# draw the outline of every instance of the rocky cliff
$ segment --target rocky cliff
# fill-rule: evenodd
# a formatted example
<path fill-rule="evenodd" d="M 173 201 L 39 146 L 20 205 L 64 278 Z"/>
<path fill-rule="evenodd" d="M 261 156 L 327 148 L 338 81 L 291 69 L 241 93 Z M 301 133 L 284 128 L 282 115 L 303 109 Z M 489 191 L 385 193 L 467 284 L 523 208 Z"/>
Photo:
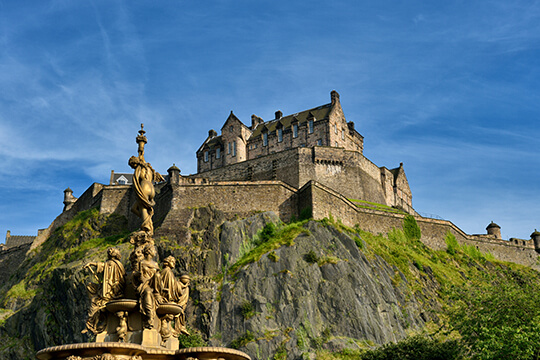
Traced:
<path fill-rule="evenodd" d="M 272 212 L 258 214 L 244 219 L 229 219 L 212 206 L 188 210 L 186 227 L 181 229 L 157 229 L 155 238 L 160 260 L 171 254 L 177 258 L 177 273 L 188 272 L 192 278 L 191 295 L 186 314 L 193 337 L 181 339 L 186 345 L 204 341 L 212 345 L 240 348 L 255 359 L 294 359 L 313 356 L 321 351 L 336 352 L 346 348 L 357 349 L 399 340 L 412 333 L 421 331 L 429 323 L 436 323 L 445 298 L 444 287 L 458 284 L 483 272 L 495 271 L 503 265 L 482 257 L 474 258 L 464 253 L 435 252 L 397 229 L 386 236 L 368 234 L 357 228 L 347 228 L 332 219 L 321 221 L 306 220 L 284 225 Z M 32 251 L 9 272 L 2 272 L 0 292 L 0 357 L 4 359 L 32 359 L 35 351 L 48 346 L 93 340 L 87 335 L 81 334 L 89 305 L 85 285 L 92 278 L 80 270 L 87 261 L 105 260 L 107 247 L 117 246 L 120 250 L 127 268 L 127 257 L 131 249 L 128 239 L 126 219 L 120 216 L 101 217 L 96 209 L 80 213 L 71 221 L 55 231 L 43 245 Z"/>

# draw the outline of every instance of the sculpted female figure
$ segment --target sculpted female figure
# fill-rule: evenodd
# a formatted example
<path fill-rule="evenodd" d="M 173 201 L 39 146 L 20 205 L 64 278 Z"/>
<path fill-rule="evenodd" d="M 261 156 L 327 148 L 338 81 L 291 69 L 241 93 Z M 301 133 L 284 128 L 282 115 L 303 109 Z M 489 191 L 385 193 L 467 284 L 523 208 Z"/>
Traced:
<path fill-rule="evenodd" d="M 139 264 L 139 270 L 134 276 L 138 281 L 137 291 L 139 296 L 140 307 L 140 311 L 143 318 L 143 327 L 149 329 L 153 329 L 157 304 L 156 297 L 158 294 L 158 287 L 160 282 L 159 269 L 158 264 L 153 259 L 156 255 L 155 247 L 150 243 L 145 246 L 143 251 L 144 257 Z"/>
<path fill-rule="evenodd" d="M 153 235 L 153 228 L 152 217 L 154 212 L 153 207 L 155 204 L 154 200 L 155 192 L 153 183 L 156 182 L 164 181 L 164 178 L 151 167 L 150 163 L 147 163 L 144 158 L 144 145 L 148 142 L 144 135 L 143 124 L 141 124 L 141 129 L 136 139 L 139 146 L 138 149 L 138 157 L 132 156 L 127 163 L 134 169 L 133 183 L 137 197 L 137 201 L 131 211 L 143 220 L 143 222 L 140 229 L 149 235 Z"/>
<path fill-rule="evenodd" d="M 175 316 L 175 332 L 177 335 L 181 333 L 189 335 L 186 327 L 185 316 L 185 311 L 188 299 L 189 299 L 189 276 L 183 274 L 178 281 L 173 272 L 176 264 L 176 260 L 173 256 L 169 256 L 163 260 L 163 269 L 161 272 L 161 281 L 160 292 L 162 300 L 165 303 L 170 302 L 178 304 L 182 307 L 182 312 Z"/>

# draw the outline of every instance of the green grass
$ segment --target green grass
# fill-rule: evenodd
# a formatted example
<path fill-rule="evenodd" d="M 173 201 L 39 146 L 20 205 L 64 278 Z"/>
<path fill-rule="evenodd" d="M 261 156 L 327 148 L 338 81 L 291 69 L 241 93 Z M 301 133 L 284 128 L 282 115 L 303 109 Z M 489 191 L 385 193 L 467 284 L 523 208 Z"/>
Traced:
<path fill-rule="evenodd" d="M 20 282 L 10 288 L 7 293 L 6 296 L 7 299 L 20 299 L 27 300 L 32 298 L 37 294 L 37 290 L 35 289 L 28 288 L 28 287 L 25 280 L 21 280 Z"/>
<path fill-rule="evenodd" d="M 277 249 L 282 246 L 290 246 L 294 245 L 294 239 L 299 235 L 303 233 L 309 235 L 309 231 L 302 226 L 308 221 L 306 221 L 288 224 L 279 224 L 273 233 L 264 242 L 260 242 L 260 237 L 253 237 L 257 239 L 253 242 L 244 246 L 250 250 L 245 250 L 239 260 L 229 268 L 229 274 L 232 275 L 241 268 L 246 265 L 257 261 L 265 254 Z"/>
<path fill-rule="evenodd" d="M 400 214 L 405 214 L 407 213 L 403 211 L 384 204 L 355 199 L 347 199 L 352 202 L 356 207 L 381 211 Z"/>

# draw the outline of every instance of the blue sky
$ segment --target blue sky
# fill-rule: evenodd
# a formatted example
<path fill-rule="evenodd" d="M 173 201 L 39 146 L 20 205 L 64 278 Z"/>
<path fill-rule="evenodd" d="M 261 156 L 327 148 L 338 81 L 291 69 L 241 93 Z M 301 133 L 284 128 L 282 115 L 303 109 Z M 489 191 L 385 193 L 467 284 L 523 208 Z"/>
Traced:
<path fill-rule="evenodd" d="M 142 121 L 149 140 L 146 159 L 162 174 L 174 163 L 186 174 L 196 172 L 195 152 L 212 128 L 219 130 L 231 110 L 248 125 L 252 113 L 269 120 L 278 109 L 288 114 L 330 102 L 330 90 L 337 89 L 347 118 L 365 138 L 365 155 L 379 166 L 396 167 L 403 161 L 413 194 L 413 204 L 417 211 L 451 220 L 468 233 L 483 233 L 491 219 L 501 225 L 503 237 L 527 238 L 540 223 L 536 208 L 540 202 L 539 167 L 540 105 L 540 2 L 536 1 L 297 1 L 212 0 L 201 2 L 173 1 L 63 1 L 0 1 L 0 155 L 4 164 L 0 168 L 0 234 L 35 235 L 38 228 L 45 228 L 62 211 L 63 191 L 69 185 L 77 197 L 94 182 L 108 183 L 110 171 L 131 172 L 126 160 L 136 152 L 135 137 Z"/>

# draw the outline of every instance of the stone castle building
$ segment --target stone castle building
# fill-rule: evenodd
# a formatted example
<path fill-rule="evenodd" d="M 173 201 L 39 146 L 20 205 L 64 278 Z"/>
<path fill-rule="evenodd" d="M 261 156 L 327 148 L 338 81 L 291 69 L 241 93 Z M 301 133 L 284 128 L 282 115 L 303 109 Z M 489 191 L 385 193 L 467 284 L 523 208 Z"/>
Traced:
<path fill-rule="evenodd" d="M 402 165 L 392 169 L 377 166 L 363 156 L 364 138 L 355 128 L 354 122 L 346 120 L 340 101 L 340 95 L 332 90 L 330 103 L 286 116 L 280 111 L 275 112 L 275 119 L 266 121 L 253 114 L 251 118 L 251 126 L 246 126 L 231 112 L 221 129 L 219 136 L 215 130 L 210 130 L 207 138 L 197 152 L 197 176 L 218 180 L 280 180 L 289 185 L 299 189 L 311 180 L 315 180 L 339 192 L 349 199 L 360 200 L 382 204 L 415 214 L 412 204 L 412 194 Z"/>

